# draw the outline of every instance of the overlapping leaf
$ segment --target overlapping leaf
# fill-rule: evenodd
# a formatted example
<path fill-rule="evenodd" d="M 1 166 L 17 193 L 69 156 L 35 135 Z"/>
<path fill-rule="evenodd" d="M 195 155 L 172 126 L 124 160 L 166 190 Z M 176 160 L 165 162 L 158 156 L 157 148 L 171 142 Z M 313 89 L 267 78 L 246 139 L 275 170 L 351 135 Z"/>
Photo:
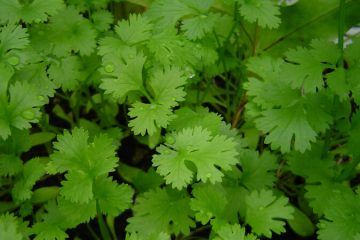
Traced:
<path fill-rule="evenodd" d="M 193 128 L 187 128 L 175 134 L 174 135 L 174 142 L 166 142 L 166 144 L 159 147 L 157 149 L 158 154 L 153 156 L 153 164 L 157 167 L 157 172 L 164 177 L 167 183 L 172 185 L 175 188 L 182 189 L 192 182 L 194 171 L 186 165 L 186 161 L 189 161 L 195 165 L 196 169 L 196 179 L 204 182 L 208 181 L 212 183 L 220 182 L 222 177 L 224 174 L 217 168 L 219 167 L 223 170 L 230 170 L 232 166 L 238 162 L 237 157 L 236 142 L 231 138 L 221 135 L 212 136 L 209 131 L 200 127 Z"/>
<path fill-rule="evenodd" d="M 271 238 L 273 232 L 279 234 L 285 231 L 284 224 L 286 223 L 282 220 L 291 219 L 293 210 L 288 204 L 287 198 L 283 197 L 276 198 L 273 194 L 271 190 L 260 190 L 259 192 L 255 191 L 251 192 L 246 199 L 246 223 L 252 227 L 252 231 L 257 234 L 267 236 L 265 237 Z"/>
<path fill-rule="evenodd" d="M 193 213 L 189 206 L 190 198 L 183 190 L 182 192 L 168 188 L 163 189 L 150 190 L 143 195 L 138 197 L 137 201 L 133 209 L 134 211 L 134 216 L 128 219 L 129 223 L 126 230 L 132 233 L 138 233 L 139 236 L 145 239 L 154 234 L 158 234 L 162 232 L 171 234 L 172 233 L 178 234 L 181 233 L 188 234 L 190 230 L 190 227 L 194 227 L 195 223 L 191 218 Z"/>

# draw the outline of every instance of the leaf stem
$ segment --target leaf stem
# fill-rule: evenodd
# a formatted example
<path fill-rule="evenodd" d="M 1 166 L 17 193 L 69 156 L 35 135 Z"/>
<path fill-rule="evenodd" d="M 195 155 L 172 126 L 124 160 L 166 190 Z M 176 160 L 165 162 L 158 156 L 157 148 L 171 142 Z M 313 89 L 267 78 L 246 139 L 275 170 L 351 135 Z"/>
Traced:
<path fill-rule="evenodd" d="M 300 25 L 284 35 L 280 37 L 271 43 L 266 47 L 262 50 L 265 51 L 267 51 L 268 50 L 285 40 L 292 35 L 306 27 L 323 18 L 337 10 L 340 7 L 335 7 L 327 11 L 322 14 L 317 16 L 306 22 L 301 25 Z M 352 0 L 348 1 L 351 2 Z"/>
<path fill-rule="evenodd" d="M 87 229 L 89 230 L 90 234 L 93 238 L 93 239 L 97 240 L 101 240 L 100 239 L 96 234 L 89 224 L 86 224 Z"/>
<path fill-rule="evenodd" d="M 340 68 L 343 68 L 343 61 L 344 43 L 344 39 L 345 19 L 345 0 L 339 0 L 339 9 L 338 38 L 338 46 L 340 50 L 340 54 L 338 62 Z M 327 155 L 331 143 L 332 125 L 326 132 L 325 137 L 325 141 L 323 147 L 321 158 L 324 159 Z M 334 94 L 333 102 L 332 106 L 334 106 L 336 97 Z M 334 116 L 334 110 L 333 112 L 332 116 L 333 114 Z"/>
<path fill-rule="evenodd" d="M 97 201 L 96 200 L 97 217 L 98 222 L 101 234 L 103 240 L 111 240 L 111 238 L 108 230 L 104 220 L 100 209 L 99 202 Z"/>
<path fill-rule="evenodd" d="M 339 9 L 339 14 L 338 33 L 338 46 L 340 50 L 339 65 L 339 67 L 343 68 L 344 48 L 344 43 L 345 25 L 345 0 L 340 0 Z"/>

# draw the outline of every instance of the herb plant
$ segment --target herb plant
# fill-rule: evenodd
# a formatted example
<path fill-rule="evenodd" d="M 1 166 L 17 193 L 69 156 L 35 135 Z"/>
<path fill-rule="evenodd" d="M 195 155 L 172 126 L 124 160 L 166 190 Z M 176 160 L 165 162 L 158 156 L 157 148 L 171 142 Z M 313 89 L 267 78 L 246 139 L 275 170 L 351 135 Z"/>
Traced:
<path fill-rule="evenodd" d="M 356 0 L 302 0 L 296 1 L 250 0 L 0 0 L 0 239 L 12 240 L 33 239 L 37 240 L 68 239 L 184 240 L 197 239 L 228 240 L 284 239 L 360 240 L 360 152 L 359 148 L 360 120 L 360 37 L 354 30 L 360 22 L 360 3 Z"/>

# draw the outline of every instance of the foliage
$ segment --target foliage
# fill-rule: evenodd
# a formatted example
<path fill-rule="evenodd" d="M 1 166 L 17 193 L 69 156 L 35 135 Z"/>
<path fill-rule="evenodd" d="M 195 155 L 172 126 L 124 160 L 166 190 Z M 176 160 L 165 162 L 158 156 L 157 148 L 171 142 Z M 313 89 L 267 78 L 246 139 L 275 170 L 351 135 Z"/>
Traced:
<path fill-rule="evenodd" d="M 286 239 L 353 240 L 360 239 L 360 153 L 359 149 L 360 117 L 360 36 L 352 31 L 360 24 L 360 6 L 356 0 L 281 1 L 269 0 L 0 0 L 0 239 L 18 239 L 53 240 L 70 239 L 182 240 L 197 239 L 227 240 Z"/>

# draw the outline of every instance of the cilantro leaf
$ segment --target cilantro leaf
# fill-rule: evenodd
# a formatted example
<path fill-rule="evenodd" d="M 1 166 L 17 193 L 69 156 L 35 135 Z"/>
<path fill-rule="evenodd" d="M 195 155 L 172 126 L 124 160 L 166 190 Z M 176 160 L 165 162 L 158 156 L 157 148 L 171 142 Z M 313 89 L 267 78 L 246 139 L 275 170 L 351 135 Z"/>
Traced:
<path fill-rule="evenodd" d="M 230 225 L 231 224 L 227 224 L 216 230 L 215 231 L 217 235 L 213 240 L 256 240 L 257 238 L 253 235 L 245 235 L 245 229 L 238 224 Z"/>
<path fill-rule="evenodd" d="M 323 72 L 325 68 L 334 68 L 336 64 L 337 58 L 334 56 L 338 56 L 338 50 L 335 44 L 332 44 L 328 42 L 316 40 L 313 40 L 311 44 L 312 49 L 307 49 L 300 47 L 296 49 L 291 49 L 285 54 L 287 62 L 284 63 L 282 67 L 282 77 L 288 81 L 292 86 L 294 88 L 303 88 L 306 94 L 308 92 L 312 93 L 316 92 L 316 89 L 321 89 L 324 85 L 323 76 Z"/>
<path fill-rule="evenodd" d="M 7 213 L 0 215 L 0 239 L 18 240 L 22 240 L 27 238 L 27 231 L 28 231 L 27 227 L 27 223 L 25 223 L 20 220 L 12 214 L 8 213 Z"/>
<path fill-rule="evenodd" d="M 129 50 L 128 55 L 125 59 L 117 58 L 108 65 L 113 67 L 112 71 L 107 71 L 111 77 L 102 79 L 102 83 L 100 86 L 100 88 L 104 89 L 106 94 L 110 94 L 116 98 L 125 98 L 126 94 L 132 91 L 137 91 L 144 92 L 143 80 L 142 73 L 143 68 L 146 58 L 141 52 L 137 53 L 136 54 L 136 50 Z M 106 64 L 105 69 L 107 65 Z"/>
<path fill-rule="evenodd" d="M 69 7 L 60 11 L 54 16 L 50 18 L 50 23 L 48 28 L 46 32 L 49 36 L 50 44 L 52 44 L 53 53 L 57 56 L 61 57 L 68 55 L 72 51 L 77 52 L 81 55 L 90 55 L 96 47 L 96 33 L 91 24 L 89 20 L 80 15 L 74 8 Z"/>
<path fill-rule="evenodd" d="M 158 0 L 160 1 L 156 1 L 152 4 L 150 6 L 146 14 L 153 20 L 158 20 L 158 24 L 167 26 L 168 25 L 174 26 L 177 21 L 184 16 L 196 13 L 195 9 L 193 9 L 187 5 L 184 1 L 180 0 Z"/>
<path fill-rule="evenodd" d="M 117 159 L 115 156 L 115 147 L 112 143 L 111 139 L 104 135 L 94 138 L 93 142 L 88 143 L 88 132 L 80 128 L 75 128 L 72 132 L 72 134 L 66 131 L 63 135 L 58 136 L 58 140 L 54 145 L 55 151 L 51 156 L 52 161 L 48 164 L 48 171 L 51 173 L 70 171 L 77 171 L 79 170 L 85 173 L 91 173 L 97 176 L 113 171 L 116 166 Z"/>
<path fill-rule="evenodd" d="M 228 203 L 227 196 L 225 189 L 219 184 L 206 184 L 200 183 L 202 184 L 195 184 L 192 193 L 194 197 L 191 200 L 190 204 L 191 208 L 195 213 L 196 220 L 200 221 L 204 225 L 208 223 L 211 219 L 223 220 L 224 216 L 224 210 Z"/>
<path fill-rule="evenodd" d="M 122 178 L 126 180 L 128 182 L 132 183 L 135 187 L 140 193 L 145 192 L 151 189 L 154 189 L 162 185 L 164 182 L 163 178 L 155 172 L 154 168 L 151 167 L 151 168 L 146 172 L 138 168 L 130 166 L 120 162 L 118 168 L 118 172 Z"/>
<path fill-rule="evenodd" d="M 180 234 L 178 233 L 188 234 L 190 231 L 190 227 L 194 227 L 195 223 L 191 218 L 193 213 L 189 205 L 190 199 L 187 193 L 183 191 L 179 191 L 169 188 L 151 190 L 138 197 L 135 205 L 133 208 L 134 216 L 128 219 L 129 224 L 126 229 L 128 232 L 136 233 L 141 237 L 146 239 L 153 234 L 158 234 L 161 232 L 172 234 L 170 233 Z"/>
<path fill-rule="evenodd" d="M 285 222 L 281 220 L 291 219 L 292 217 L 293 208 L 288 205 L 288 199 L 282 196 L 278 198 L 276 198 L 271 190 L 265 190 L 263 189 L 259 191 L 254 191 L 249 194 L 246 198 L 246 223 L 252 227 L 252 231 L 257 234 L 262 235 L 271 239 L 272 231 L 279 234 L 285 231 L 284 224 L 285 226 Z"/>
<path fill-rule="evenodd" d="M 105 9 L 110 1 L 111 0 L 67 0 L 66 2 L 70 5 L 72 5 L 76 7 L 79 11 L 84 12 L 91 10 L 94 11 L 94 10 Z"/>
<path fill-rule="evenodd" d="M 355 194 L 351 191 L 347 192 L 343 192 L 334 196 L 329 197 L 330 204 L 328 208 L 325 209 L 325 218 L 328 220 L 321 220 L 319 225 L 320 229 L 318 232 L 319 239 L 321 240 L 330 239 L 334 240 L 351 239 L 355 239 L 360 233 L 359 227 L 360 221 L 360 198 L 359 194 Z"/>
<path fill-rule="evenodd" d="M 23 163 L 21 159 L 17 156 L 13 154 L 0 154 L 0 176 L 13 176 L 17 174 L 21 171 L 23 167 Z"/>
<path fill-rule="evenodd" d="M 154 100 L 158 103 L 170 107 L 178 106 L 178 102 L 183 101 L 186 94 L 183 87 L 186 83 L 186 78 L 183 72 L 178 68 L 174 67 L 169 69 L 161 70 L 156 70 L 151 77 L 149 85 L 150 85 L 154 93 Z"/>
<path fill-rule="evenodd" d="M 280 12 L 279 7 L 274 1 L 258 0 L 239 0 L 240 4 L 239 11 L 242 16 L 248 21 L 252 23 L 258 22 L 259 26 L 264 27 L 270 28 L 270 29 L 274 28 L 278 28 L 282 20 L 279 18 Z"/>
<path fill-rule="evenodd" d="M 50 97 L 54 96 L 55 91 L 56 87 L 55 83 L 49 79 L 48 74 L 45 70 L 49 67 L 48 66 L 45 62 L 40 62 L 42 63 L 37 63 L 24 65 L 21 69 L 17 70 L 13 76 L 13 79 L 21 79 L 25 80 L 29 83 L 34 86 L 35 90 L 38 95 L 38 99 L 42 99 L 43 104 L 48 103 L 48 99 L 45 97 Z"/>
<path fill-rule="evenodd" d="M 247 64 L 247 69 L 258 76 L 257 78 L 253 77 L 249 77 L 249 82 L 245 83 L 244 87 L 248 90 L 247 94 L 252 97 L 253 101 L 257 104 L 265 108 L 271 108 L 275 106 L 290 106 L 294 104 L 294 102 L 298 101 L 301 93 L 300 91 L 292 89 L 291 88 L 288 82 L 281 78 L 281 71 L 282 61 L 278 59 L 274 59 L 267 55 L 259 57 L 254 57 L 250 58 Z M 262 78 L 261 82 L 258 78 Z"/>
<path fill-rule="evenodd" d="M 79 81 L 82 79 L 82 75 L 80 70 L 81 66 L 80 60 L 79 57 L 75 56 L 70 56 L 62 58 L 57 62 L 53 62 L 50 66 L 47 71 L 49 75 L 49 76 L 57 86 L 57 87 L 61 87 L 64 91 L 73 90 L 75 90 L 78 85 L 79 85 Z"/>
<path fill-rule="evenodd" d="M 188 128 L 196 126 L 200 126 L 205 129 L 209 130 L 213 135 L 220 134 L 220 131 L 223 120 L 222 116 L 218 114 L 213 112 L 209 112 L 208 108 L 199 107 L 193 110 L 188 107 L 183 107 L 175 111 L 176 119 L 172 120 L 168 128 L 170 130 L 175 131 L 179 131 L 185 128 Z"/>
<path fill-rule="evenodd" d="M 272 187 L 276 179 L 274 171 L 278 168 L 277 164 L 276 159 L 273 155 L 268 152 L 264 152 L 260 157 L 255 151 L 247 151 L 241 155 L 241 164 L 243 171 L 240 179 L 241 183 L 249 189 L 254 190 L 259 190 L 265 187 Z"/>
<path fill-rule="evenodd" d="M 93 197 L 93 182 L 91 178 L 87 175 L 81 172 L 77 173 L 73 173 L 71 172 L 65 175 L 66 180 L 62 182 L 62 186 L 60 189 L 60 194 L 66 199 L 72 201 L 76 203 L 88 203 Z"/>
<path fill-rule="evenodd" d="M 70 136 L 70 132 L 65 132 L 64 135 L 58 137 L 58 142 L 54 143 L 54 147 L 57 151 L 50 156 L 52 160 L 48 165 L 48 172 L 53 174 L 58 172 L 61 173 L 67 171 L 66 180 L 62 182 L 63 186 L 60 190 L 61 195 L 66 199 L 78 203 L 87 203 L 94 198 L 93 191 L 93 185 L 99 176 L 103 176 L 109 172 L 113 171 L 117 164 L 117 159 L 115 156 L 115 147 L 112 143 L 113 140 L 104 135 L 100 135 L 99 137 L 95 137 L 92 143 L 88 143 L 88 132 L 84 131 L 83 129 L 75 128 Z M 77 190 L 79 184 L 82 186 L 80 191 Z"/>
<path fill-rule="evenodd" d="M 125 240 L 169 240 L 172 238 L 167 233 L 161 232 L 162 233 L 154 234 L 153 234 L 146 238 L 143 238 L 139 237 L 137 233 L 127 234 Z"/>
<path fill-rule="evenodd" d="M 183 36 L 178 34 L 175 28 L 171 26 L 154 32 L 150 39 L 146 42 L 146 46 L 153 55 L 154 59 L 161 64 L 166 67 L 173 66 L 182 66 L 187 67 L 189 62 L 193 62 L 196 58 L 194 58 L 193 49 L 192 43 L 184 38 Z"/>
<path fill-rule="evenodd" d="M 41 162 L 39 158 L 35 158 L 31 160 L 26 162 L 23 167 L 23 171 L 18 178 L 12 190 L 12 195 L 15 200 L 19 202 L 22 201 L 30 199 L 32 195 L 32 191 L 31 190 L 35 184 L 45 173 L 45 165 Z"/>
<path fill-rule="evenodd" d="M 135 134 L 146 135 L 146 131 L 150 136 L 154 134 L 157 130 L 167 126 L 168 124 L 174 117 L 170 108 L 166 106 L 158 104 L 148 104 L 136 101 L 131 107 L 128 114 L 132 118 L 129 123 L 129 127 L 131 127 Z"/>
<path fill-rule="evenodd" d="M 330 200 L 337 195 L 346 194 L 350 191 L 349 188 L 340 183 L 335 181 L 336 167 L 335 169 L 336 162 L 330 157 L 323 158 L 323 144 L 315 144 L 312 149 L 302 154 L 297 152 L 291 153 L 288 157 L 289 168 L 294 173 L 305 178 L 307 184 L 305 187 L 306 191 L 305 196 L 309 201 L 309 205 L 312 207 L 314 212 L 320 215 L 324 214 L 325 210 L 332 207 L 332 203 Z"/>
<path fill-rule="evenodd" d="M 220 18 L 220 14 L 214 13 L 207 13 L 209 14 L 204 14 L 196 16 L 192 18 L 184 19 L 182 28 L 185 32 L 185 36 L 189 39 L 191 40 L 195 40 L 203 38 L 207 33 L 211 33 L 213 30 L 215 25 L 219 19 Z"/>
<path fill-rule="evenodd" d="M 183 101 L 186 93 L 184 91 L 182 86 L 187 82 L 182 72 L 177 68 L 171 68 L 173 69 L 158 70 L 154 72 L 150 79 L 149 84 L 154 96 L 154 103 L 148 104 L 136 101 L 130 109 L 129 114 L 131 118 L 129 125 L 133 130 L 135 134 L 145 135 L 146 131 L 149 135 L 153 135 L 157 130 L 167 126 L 171 120 L 175 117 L 172 113 L 171 107 L 177 106 L 179 101 Z"/>
<path fill-rule="evenodd" d="M 39 107 L 45 104 L 39 98 L 36 93 L 36 89 L 31 85 L 26 82 L 17 82 L 9 87 L 9 93 L 10 99 L 8 103 L 6 98 L 0 102 L 0 127 L 1 125 L 0 136 L 1 138 L 6 139 L 12 132 L 11 128 L 13 127 L 19 129 L 27 129 L 31 127 L 30 123 L 38 122 L 38 118 L 40 117 L 40 111 Z"/>
<path fill-rule="evenodd" d="M 32 227 L 31 232 L 36 235 L 34 239 L 39 240 L 45 240 L 52 239 L 65 240 L 68 236 L 65 231 L 67 223 L 66 218 L 63 214 L 59 208 L 55 203 L 55 201 L 49 201 L 45 206 L 46 214 L 42 215 L 42 219 L 43 221 L 35 223 Z"/>
<path fill-rule="evenodd" d="M 288 162 L 290 170 L 294 173 L 305 178 L 307 183 L 316 183 L 331 180 L 335 173 L 335 162 L 330 158 L 322 158 L 323 150 L 323 144 L 314 144 L 312 149 L 305 152 L 306 153 L 292 152 L 288 157 Z"/>
<path fill-rule="evenodd" d="M 139 15 L 131 14 L 128 20 L 121 20 L 115 28 L 115 31 L 119 36 L 126 44 L 131 45 L 148 40 L 150 37 L 153 26 L 150 22 L 145 16 Z"/>
<path fill-rule="evenodd" d="M 31 23 L 35 21 L 39 22 L 42 21 L 47 21 L 48 15 L 52 16 L 65 6 L 63 0 L 36 0 L 29 2 L 24 3 L 20 1 L 16 0 L 0 0 L 0 5 L 2 6 L 0 9 L 0 22 L 5 22 L 14 23 L 20 20 L 24 21 L 26 23 Z"/>
<path fill-rule="evenodd" d="M 305 93 L 299 90 L 292 89 L 288 82 L 281 77 L 282 72 L 281 63 L 268 57 L 251 58 L 247 68 L 253 72 L 259 71 L 259 77 L 263 78 L 263 82 L 255 78 L 251 78 L 249 83 L 245 87 L 248 91 L 248 95 L 253 97 L 254 102 L 262 108 L 253 116 L 259 116 L 255 121 L 257 128 L 269 134 L 264 141 L 271 144 L 273 148 L 279 148 L 283 152 L 289 152 L 293 144 L 295 150 L 303 152 L 310 148 L 310 143 L 315 141 L 318 133 L 327 129 L 332 120 L 329 110 L 333 107 L 329 105 L 328 95 L 326 91 L 322 90 L 315 94 L 309 93 Z M 326 53 L 321 53 L 320 57 Z"/>
<path fill-rule="evenodd" d="M 98 10 L 91 15 L 91 19 L 93 23 L 94 28 L 100 32 L 103 32 L 108 30 L 113 22 L 114 21 L 113 16 L 111 13 L 105 10 Z"/>
<path fill-rule="evenodd" d="M 61 212 L 60 216 L 61 218 L 56 220 L 59 220 L 63 222 L 62 224 L 57 223 L 62 227 L 66 229 L 69 228 L 73 228 L 80 224 L 81 223 L 86 223 L 88 222 L 95 217 L 97 213 L 96 208 L 96 200 L 92 200 L 87 203 L 76 203 L 72 201 L 65 200 L 65 199 L 60 197 L 59 199 L 58 197 L 58 205 L 57 207 L 59 212 Z M 60 213 L 55 213 L 58 214 Z"/>
<path fill-rule="evenodd" d="M 133 194 L 134 194 L 134 190 L 129 186 L 125 184 L 120 185 L 115 182 L 109 177 L 98 177 L 94 183 L 93 188 L 93 192 L 96 199 L 98 200 L 101 211 L 105 214 L 112 216 L 117 216 L 125 210 L 131 206 Z"/>
<path fill-rule="evenodd" d="M 315 142 L 317 134 L 316 133 L 307 120 L 306 116 L 300 105 L 294 108 L 276 109 L 267 110 L 262 113 L 262 117 L 256 120 L 257 127 L 261 130 L 266 132 L 270 132 L 265 141 L 267 143 L 271 143 L 273 148 L 280 148 L 282 152 L 286 152 L 290 151 L 291 143 L 294 137 L 294 148 L 302 152 L 310 148 L 310 142 Z"/>
<path fill-rule="evenodd" d="M 197 172 L 197 180 L 200 180 L 204 182 L 210 181 L 212 183 L 220 182 L 223 175 L 225 175 L 216 167 L 219 167 L 223 170 L 230 170 L 232 165 L 234 165 L 238 162 L 237 158 L 236 143 L 233 139 L 222 135 L 211 136 L 211 133 L 207 130 L 200 127 L 196 127 L 192 128 L 187 128 L 175 134 L 174 135 L 175 143 L 166 142 L 166 144 L 159 147 L 157 149 L 158 154 L 153 156 L 153 165 L 157 167 L 157 172 L 165 178 L 167 184 L 171 184 L 175 188 L 181 189 L 191 183 L 194 172 L 186 165 L 186 161 L 189 161 L 195 165 Z"/>
<path fill-rule="evenodd" d="M 29 43 L 28 34 L 26 29 L 18 25 L 7 25 L 0 27 L 0 51 L 1 55 L 3 55 L 12 49 L 22 49 L 26 48 Z"/>

